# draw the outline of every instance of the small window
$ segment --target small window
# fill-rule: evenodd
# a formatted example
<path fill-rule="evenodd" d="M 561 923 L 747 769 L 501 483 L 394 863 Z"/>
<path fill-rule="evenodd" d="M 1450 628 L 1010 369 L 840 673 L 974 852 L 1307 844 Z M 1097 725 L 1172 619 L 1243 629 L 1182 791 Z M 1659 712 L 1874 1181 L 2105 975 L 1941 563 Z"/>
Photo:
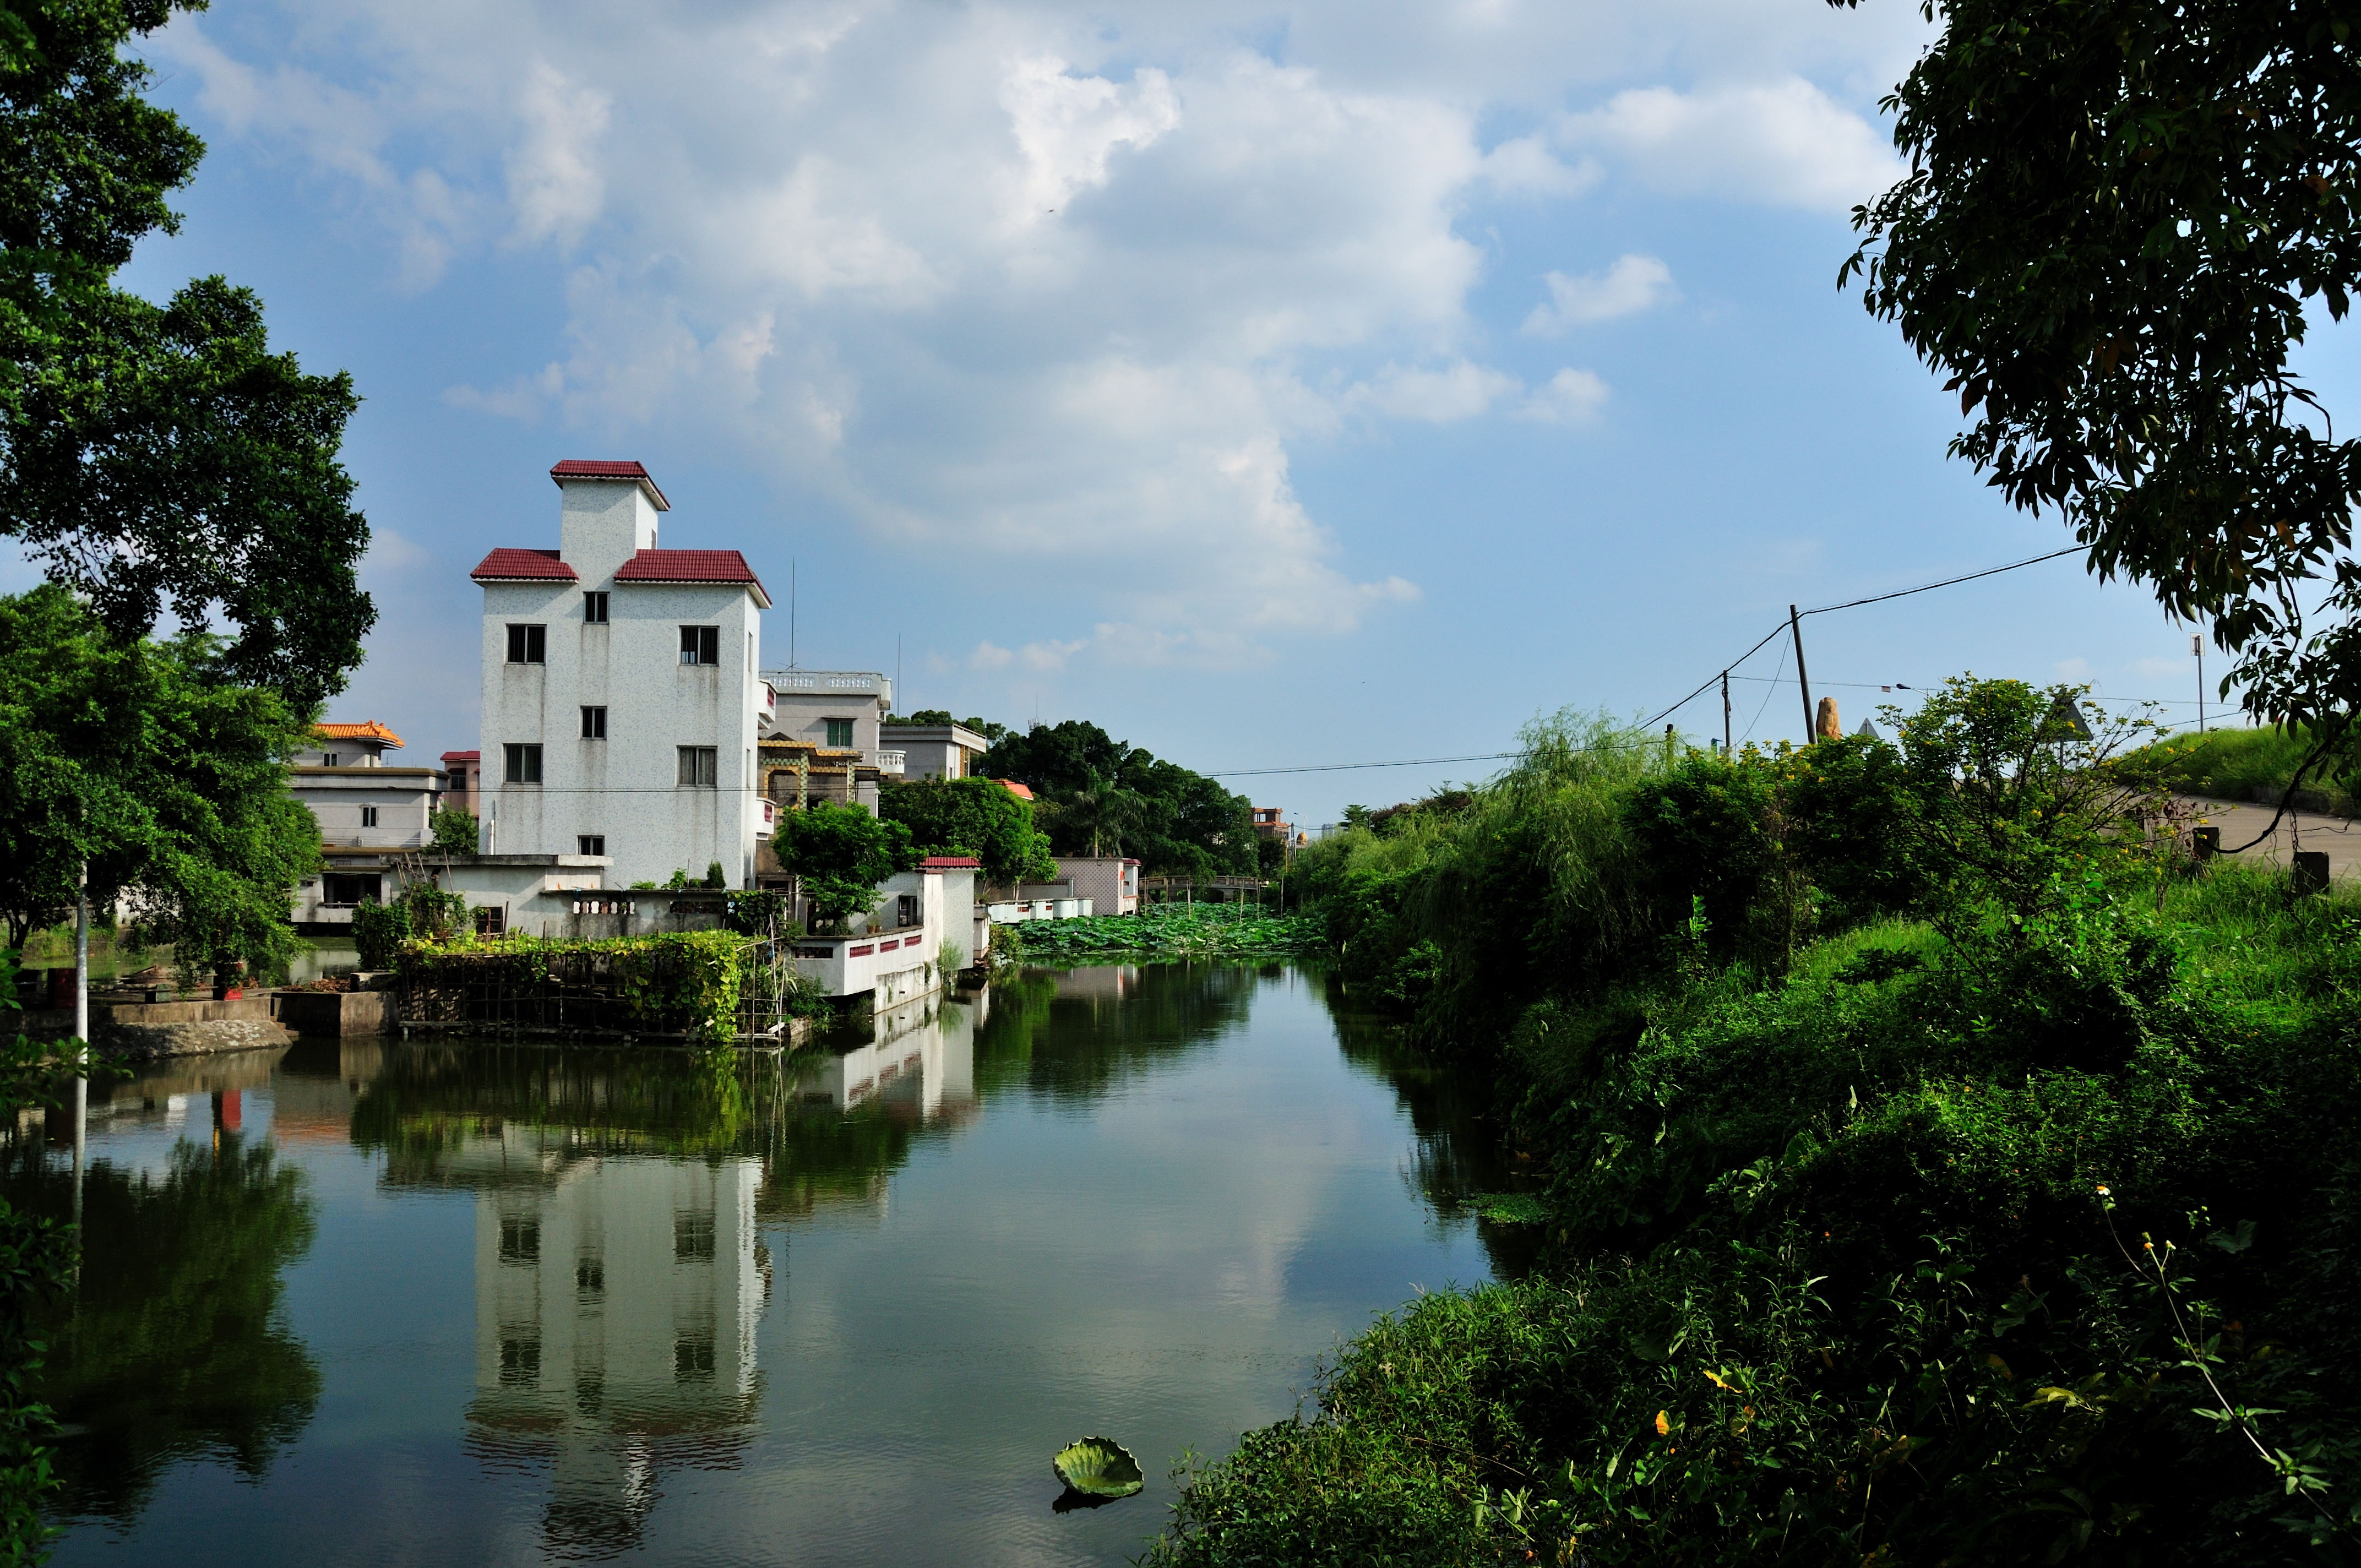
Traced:
<path fill-rule="evenodd" d="M 714 665 L 719 663 L 719 628 L 715 626 L 697 626 L 685 625 L 680 627 L 680 663 L 684 664 Z"/>
<path fill-rule="evenodd" d="M 577 853 L 587 856 L 604 856 L 606 852 L 603 835 L 577 835 Z"/>
<path fill-rule="evenodd" d="M 584 594 L 584 620 L 587 624 L 606 624 L 609 620 L 609 594 L 604 591 L 590 591 Z"/>
<path fill-rule="evenodd" d="M 538 784 L 543 782 L 543 748 L 537 744 L 507 743 L 504 747 L 506 768 L 505 779 L 508 784 Z"/>
<path fill-rule="evenodd" d="M 505 933 L 505 905 L 500 906 L 480 906 L 473 910 L 475 932 L 478 937 L 497 937 Z"/>
<path fill-rule="evenodd" d="M 607 707 L 603 706 L 582 706 L 581 710 L 581 737 L 587 740 L 604 740 L 607 737 Z"/>
<path fill-rule="evenodd" d="M 503 1216 L 500 1221 L 499 1253 L 500 1262 L 513 1264 L 537 1263 L 540 1254 L 540 1226 L 536 1217 Z"/>
<path fill-rule="evenodd" d="M 448 774 L 448 788 L 454 792 L 464 792 L 467 786 L 467 775 L 466 768 L 453 768 Z"/>
<path fill-rule="evenodd" d="M 374 806 L 365 806 L 361 808 L 361 826 L 366 828 L 379 827 L 379 807 Z"/>
<path fill-rule="evenodd" d="M 511 663 L 545 664 L 545 625 L 511 624 L 507 626 L 507 662 Z"/>
<path fill-rule="evenodd" d="M 675 1213 L 675 1260 L 711 1259 L 716 1255 L 714 1214 L 710 1211 L 676 1210 Z"/>
<path fill-rule="evenodd" d="M 333 768 L 342 766 L 341 754 L 336 752 L 324 752 L 321 766 Z"/>
<path fill-rule="evenodd" d="M 826 734 L 826 743 L 829 748 L 849 749 L 854 745 L 855 720 L 850 718 L 830 718 L 824 720 Z"/>
<path fill-rule="evenodd" d="M 710 1338 L 683 1337 L 675 1341 L 675 1379 L 681 1382 L 701 1382 L 709 1380 L 714 1376 L 715 1364 L 714 1343 Z"/>
<path fill-rule="evenodd" d="M 919 925 L 921 920 L 920 899 L 914 894 L 899 894 L 897 898 L 896 916 L 897 927 L 907 927 Z"/>
<path fill-rule="evenodd" d="M 718 749 L 713 747 L 685 747 L 677 748 L 677 784 L 683 787 L 714 788 L 718 784 Z"/>
<path fill-rule="evenodd" d="M 363 902 L 382 902 L 382 875 L 327 872 L 322 876 L 322 905 L 326 907 L 353 907 Z"/>

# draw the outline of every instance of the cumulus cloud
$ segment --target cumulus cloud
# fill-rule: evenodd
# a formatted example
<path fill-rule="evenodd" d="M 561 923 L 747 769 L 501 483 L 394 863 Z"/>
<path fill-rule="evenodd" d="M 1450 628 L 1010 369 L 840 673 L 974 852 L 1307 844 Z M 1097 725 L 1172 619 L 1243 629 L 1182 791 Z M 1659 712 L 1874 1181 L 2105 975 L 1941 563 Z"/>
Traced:
<path fill-rule="evenodd" d="M 1620 92 L 1601 108 L 1568 117 L 1559 132 L 1565 144 L 1611 156 L 1648 183 L 1669 191 L 1736 196 L 1769 203 L 1841 213 L 1894 183 L 1903 169 L 1888 140 L 1861 115 L 1839 104 L 1812 82 L 1793 76 L 1772 83 L 1723 85 L 1686 93 L 1660 85 Z"/>
<path fill-rule="evenodd" d="M 1891 51 L 1894 25 L 1871 19 L 1779 19 L 1741 0 L 1451 6 L 1299 0 L 1280 60 L 1240 42 L 1269 32 L 1264 7 L 1226 0 L 1184 9 L 1120 1 L 1083 16 L 1030 0 L 950 9 L 871 0 L 753 0 L 726 7 L 492 8 L 458 0 L 258 0 L 257 6 L 176 17 L 151 52 L 193 78 L 203 126 L 305 167 L 358 225 L 380 225 L 396 286 L 419 290 L 499 252 L 554 261 L 566 313 L 555 336 L 446 390 L 451 405 L 619 443 L 665 427 L 738 443 L 793 493 L 824 498 L 877 535 L 951 564 L 1013 563 L 1050 603 L 1091 604 L 1090 620 L 974 649 L 976 668 L 1048 669 L 1077 659 L 1249 663 L 1279 638 L 1344 634 L 1419 592 L 1308 510 L 1290 482 L 1290 446 L 1390 421 L 1592 422 L 1609 397 L 1597 373 L 1567 367 L 1537 387 L 1479 360 L 1486 335 L 1469 308 L 1488 260 L 1483 203 L 1568 203 L 1610 177 L 1822 207 L 1866 194 L 1890 163 L 1867 123 L 1797 74 L 1756 86 L 1605 91 L 1602 82 L 1653 80 L 1675 53 L 1702 70 L 1783 73 L 1828 58 L 1827 36 Z M 1633 254 L 1593 278 L 1555 275 L 1528 326 L 1540 335 L 1647 309 L 1673 296 L 1663 263 Z"/>
<path fill-rule="evenodd" d="M 1535 389 L 1516 411 L 1515 417 L 1527 421 L 1572 426 L 1594 422 L 1609 400 L 1609 390 L 1606 383 L 1592 371 L 1569 367 L 1559 370 L 1549 382 Z"/>
<path fill-rule="evenodd" d="M 1627 253 L 1601 274 L 1575 276 L 1551 270 L 1544 278 L 1551 298 L 1532 310 L 1522 324 L 1523 333 L 1553 337 L 1574 326 L 1591 324 L 1641 313 L 1677 297 L 1669 268 L 1658 258 Z"/>

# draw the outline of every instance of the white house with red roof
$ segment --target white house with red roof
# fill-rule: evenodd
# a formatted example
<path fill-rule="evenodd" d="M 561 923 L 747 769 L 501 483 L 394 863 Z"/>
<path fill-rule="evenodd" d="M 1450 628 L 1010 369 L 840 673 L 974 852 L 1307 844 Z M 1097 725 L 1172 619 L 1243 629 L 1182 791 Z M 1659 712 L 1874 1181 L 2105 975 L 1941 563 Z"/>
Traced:
<path fill-rule="evenodd" d="M 478 811 L 484 853 L 609 856 L 609 885 L 666 881 L 676 869 L 700 879 L 717 861 L 732 886 L 751 886 L 756 839 L 769 829 L 755 775 L 758 727 L 772 709 L 769 688 L 761 677 L 761 614 L 772 601 L 739 551 L 660 548 L 658 524 L 669 503 L 640 463 L 567 460 L 550 470 L 561 495 L 559 548 L 494 548 L 470 575 L 484 591 Z"/>

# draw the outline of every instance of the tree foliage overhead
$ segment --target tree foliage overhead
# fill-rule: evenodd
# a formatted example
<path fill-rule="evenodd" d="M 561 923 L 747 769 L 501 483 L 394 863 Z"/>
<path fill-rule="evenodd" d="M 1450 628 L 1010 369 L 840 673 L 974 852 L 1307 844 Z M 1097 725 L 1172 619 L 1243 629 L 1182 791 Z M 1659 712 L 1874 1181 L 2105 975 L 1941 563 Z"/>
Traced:
<path fill-rule="evenodd" d="M 269 353 L 259 300 L 217 277 L 194 280 L 160 306 L 112 286 L 140 238 L 178 229 L 165 197 L 191 179 L 203 146 L 173 115 L 139 97 L 151 75 L 124 47 L 195 5 L 184 0 L 51 0 L 8 8 L 16 28 L 0 30 L 0 535 L 16 538 L 49 577 L 86 594 L 119 637 L 144 636 L 165 611 L 198 626 L 217 612 L 237 630 L 219 661 L 226 679 L 272 685 L 302 708 L 341 689 L 375 614 L 355 575 L 368 535 L 336 453 L 356 401 L 348 376 L 307 376 L 290 355 Z"/>
<path fill-rule="evenodd" d="M 975 765 L 978 774 L 1023 782 L 1044 800 L 1044 826 L 1059 853 L 1120 853 L 1139 859 L 1149 872 L 1191 875 L 1252 874 L 1258 865 L 1250 803 L 1208 777 L 1115 739 L 1089 721 L 1070 720 L 1004 735 Z"/>
<path fill-rule="evenodd" d="M 2339 436 L 2290 362 L 2318 313 L 2345 319 L 2361 260 L 2361 71 L 2350 5 L 2314 0 L 1929 0 L 1943 32 L 1887 103 L 1911 173 L 1855 216 L 1864 240 L 1840 276 L 1861 275 L 1869 311 L 1895 323 L 1973 421 L 1951 444 L 2021 509 L 2058 508 L 2100 574 L 2146 582 L 2174 615 L 2212 620 L 2216 641 L 2245 655 L 2234 674 L 2253 710 L 2279 718 L 2350 714 L 2361 694 L 2361 576 L 2349 557 L 2352 508 L 2361 497 L 2361 441 Z M 2332 580 L 2327 629 L 2307 628 L 2304 605 Z"/>

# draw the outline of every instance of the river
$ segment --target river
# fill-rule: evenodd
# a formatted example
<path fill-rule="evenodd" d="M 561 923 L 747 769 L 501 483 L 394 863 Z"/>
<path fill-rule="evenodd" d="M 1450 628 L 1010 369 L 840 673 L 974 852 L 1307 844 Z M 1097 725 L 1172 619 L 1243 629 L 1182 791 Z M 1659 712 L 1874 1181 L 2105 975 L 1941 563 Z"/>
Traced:
<path fill-rule="evenodd" d="M 1452 1080 L 1341 1006 L 1316 972 L 1283 966 L 1178 964 L 1036 971 L 791 1057 L 363 1039 L 174 1062 L 93 1091 L 81 1201 L 87 1250 L 43 1392 L 66 1425 L 59 1564 L 865 1563 L 1111 1563 L 1128 1560 L 1162 1524 L 1179 1455 L 1224 1455 L 1242 1430 L 1286 1416 L 1323 1353 L 1423 1288 L 1473 1283 L 1516 1266 L 1506 1237 L 1455 1201 L 1507 1182 Z M 1052 1453 L 1097 1432 L 1128 1444 L 1150 1477 L 1145 1494 L 1099 1508 L 1058 1511 Z M 76 1198 L 67 1142 L 29 1137 L 13 1150 L 13 1195 L 63 1217 Z"/>

